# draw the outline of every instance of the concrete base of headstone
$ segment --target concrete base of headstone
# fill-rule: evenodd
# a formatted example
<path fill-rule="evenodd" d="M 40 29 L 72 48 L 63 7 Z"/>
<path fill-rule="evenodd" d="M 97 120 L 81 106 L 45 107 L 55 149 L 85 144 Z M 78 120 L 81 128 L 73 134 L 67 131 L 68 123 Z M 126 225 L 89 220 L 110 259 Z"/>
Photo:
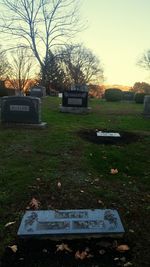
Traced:
<path fill-rule="evenodd" d="M 91 110 L 91 108 L 89 107 L 70 107 L 60 106 L 60 111 L 65 113 L 69 113 L 82 114 L 86 114 L 90 112 Z"/>
<path fill-rule="evenodd" d="M 78 210 L 56 210 L 58 211 L 50 210 L 26 211 L 23 217 L 17 234 L 19 238 L 27 239 L 34 238 L 55 240 L 70 239 L 94 238 L 109 237 L 115 238 L 122 237 L 125 231 L 119 216 L 117 210 L 107 209 L 95 209 L 91 210 L 89 209 L 80 209 Z"/>
<path fill-rule="evenodd" d="M 34 128 L 32 129 L 36 128 L 35 129 L 37 128 L 40 129 L 38 128 L 42 129 L 46 127 L 47 127 L 47 123 L 46 122 L 42 122 L 38 124 L 32 124 L 18 123 L 4 123 L 3 121 L 2 125 L 3 127 L 10 128 Z"/>

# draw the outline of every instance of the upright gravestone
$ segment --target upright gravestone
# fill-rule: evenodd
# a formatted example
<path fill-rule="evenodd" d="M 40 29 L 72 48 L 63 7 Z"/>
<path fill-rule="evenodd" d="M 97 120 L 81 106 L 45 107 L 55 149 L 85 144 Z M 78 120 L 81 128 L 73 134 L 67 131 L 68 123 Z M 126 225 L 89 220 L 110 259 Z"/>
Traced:
<path fill-rule="evenodd" d="M 62 107 L 61 105 L 60 109 L 62 112 L 77 113 L 87 113 L 89 111 L 88 104 L 88 93 L 86 92 L 73 90 L 71 91 L 67 91 L 63 92 L 62 103 Z"/>
<path fill-rule="evenodd" d="M 119 216 L 117 210 L 105 209 L 96 209 L 92 210 L 88 209 L 82 209 L 78 210 L 59 210 L 55 211 L 51 210 L 27 211 L 24 215 L 19 228 L 18 233 L 19 238 L 46 238 L 60 240 L 60 239 L 87 238 L 98 238 L 103 236 L 116 237 L 122 237 L 125 231 Z"/>
<path fill-rule="evenodd" d="M 32 87 L 29 92 L 29 95 L 35 97 L 37 97 L 41 98 L 46 96 L 46 88 L 42 86 L 35 86 L 37 87 Z"/>
<path fill-rule="evenodd" d="M 146 117 L 150 118 L 150 95 L 146 95 L 148 96 L 145 96 L 144 101 L 144 112 L 143 113 L 144 117 Z"/>
<path fill-rule="evenodd" d="M 41 121 L 41 100 L 38 98 L 29 97 L 25 96 L 12 96 L 10 97 L 4 97 L 2 98 L 1 107 L 1 122 L 6 125 L 9 126 L 16 124 L 14 125 L 23 125 L 27 126 L 27 125 L 31 126 L 31 125 L 35 126 L 42 127 L 46 125 L 46 123 L 42 122 Z"/>

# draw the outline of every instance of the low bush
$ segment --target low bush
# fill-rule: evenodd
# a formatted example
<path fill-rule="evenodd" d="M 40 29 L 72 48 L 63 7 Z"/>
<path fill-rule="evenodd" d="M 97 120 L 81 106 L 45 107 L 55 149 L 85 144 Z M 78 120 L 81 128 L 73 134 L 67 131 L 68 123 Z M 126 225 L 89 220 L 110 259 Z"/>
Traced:
<path fill-rule="evenodd" d="M 123 97 L 123 93 L 122 90 L 121 90 L 117 88 L 109 88 L 111 89 L 106 89 L 105 92 L 105 99 L 108 101 L 121 101 Z"/>
<path fill-rule="evenodd" d="M 144 102 L 144 98 L 146 94 L 144 93 L 136 93 L 134 97 L 135 102 L 138 103 L 142 104 Z"/>
<path fill-rule="evenodd" d="M 134 99 L 134 97 L 135 93 L 130 91 L 124 91 L 123 94 L 123 100 L 128 101 L 133 101 Z"/>

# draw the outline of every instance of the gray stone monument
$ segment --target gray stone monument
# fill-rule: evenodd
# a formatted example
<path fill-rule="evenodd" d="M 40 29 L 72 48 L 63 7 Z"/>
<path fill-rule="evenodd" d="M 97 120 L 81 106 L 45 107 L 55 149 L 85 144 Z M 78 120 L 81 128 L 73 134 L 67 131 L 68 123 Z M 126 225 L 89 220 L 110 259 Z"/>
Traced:
<path fill-rule="evenodd" d="M 46 88 L 42 86 L 34 86 L 36 87 L 32 87 L 29 91 L 29 95 L 34 97 L 38 97 L 41 98 L 46 96 Z"/>
<path fill-rule="evenodd" d="M 145 96 L 144 101 L 144 112 L 143 113 L 144 117 L 146 117 L 150 118 L 150 95 L 146 95 L 148 96 Z"/>
<path fill-rule="evenodd" d="M 47 124 L 43 122 L 41 122 L 41 101 L 39 98 L 23 96 L 13 96 L 7 97 L 9 96 L 5 97 L 2 97 L 1 108 L 1 121 L 3 125 L 10 126 L 16 125 L 26 126 L 43 127 Z"/>
<path fill-rule="evenodd" d="M 60 110 L 61 112 L 76 113 L 88 113 L 90 109 L 89 107 L 88 109 L 88 92 L 79 91 L 75 90 L 71 90 L 73 91 L 67 91 L 63 92 L 62 103 L 61 108 L 60 106 Z"/>
<path fill-rule="evenodd" d="M 55 211 L 51 210 L 27 211 L 24 215 L 21 222 L 17 235 L 21 238 L 46 238 L 54 240 L 62 239 L 87 238 L 97 238 L 105 236 L 110 237 L 122 237 L 125 231 L 121 221 L 118 213 L 116 210 L 106 209 L 97 209 L 93 210 L 87 209 L 81 209 L 79 210 L 59 210 Z"/>

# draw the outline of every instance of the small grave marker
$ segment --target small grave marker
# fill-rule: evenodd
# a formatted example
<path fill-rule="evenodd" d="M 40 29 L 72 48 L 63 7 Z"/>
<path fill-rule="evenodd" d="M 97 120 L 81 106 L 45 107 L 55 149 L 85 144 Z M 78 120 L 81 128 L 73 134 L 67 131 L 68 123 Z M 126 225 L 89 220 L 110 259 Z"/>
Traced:
<path fill-rule="evenodd" d="M 120 137 L 120 134 L 119 133 L 107 132 L 97 131 L 96 133 L 98 137 Z"/>
<path fill-rule="evenodd" d="M 87 209 L 83 210 L 60 210 L 56 211 L 50 210 L 28 211 L 24 215 L 19 228 L 18 233 L 19 238 L 47 238 L 55 240 L 61 239 L 86 238 L 93 237 L 97 238 L 102 236 L 119 237 L 123 236 L 124 232 L 124 229 L 122 224 L 118 213 L 116 210 L 106 209 L 101 210 L 99 209 L 92 210 Z"/>

